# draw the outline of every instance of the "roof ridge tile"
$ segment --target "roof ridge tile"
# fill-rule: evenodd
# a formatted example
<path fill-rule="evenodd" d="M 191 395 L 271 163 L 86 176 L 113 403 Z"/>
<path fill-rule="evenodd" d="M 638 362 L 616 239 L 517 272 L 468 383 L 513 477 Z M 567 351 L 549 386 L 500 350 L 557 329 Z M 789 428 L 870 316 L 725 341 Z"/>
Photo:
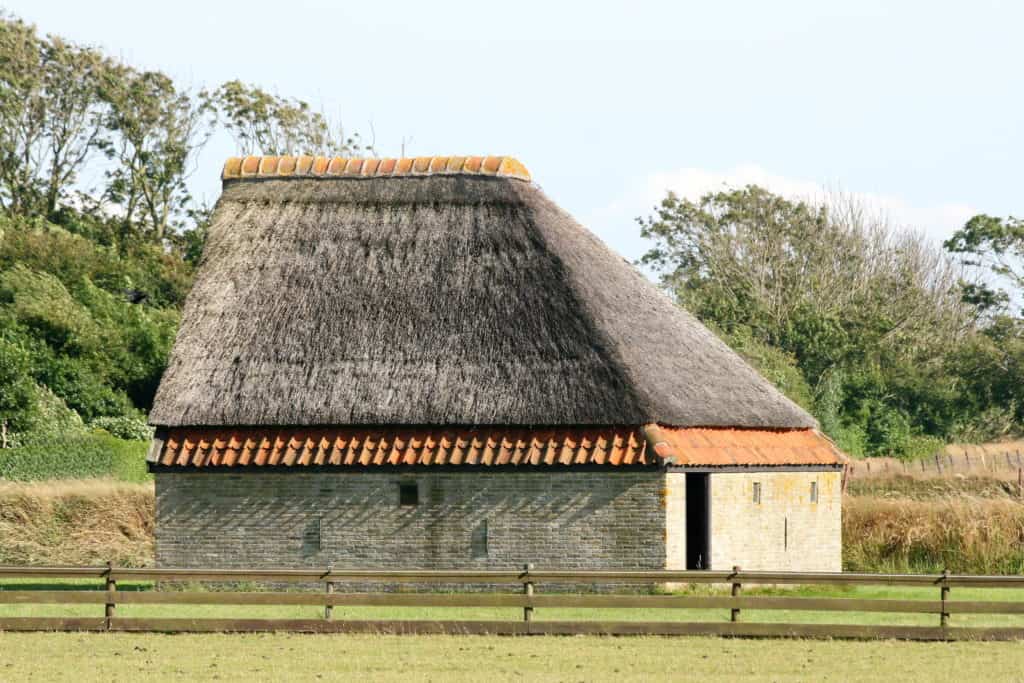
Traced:
<path fill-rule="evenodd" d="M 362 178 L 375 177 L 413 177 L 443 175 L 475 175 L 505 177 L 531 181 L 530 173 L 521 162 L 510 156 L 463 157 L 457 156 L 440 156 L 385 158 L 375 158 L 297 155 L 250 155 L 243 157 L 231 157 L 225 162 L 222 173 L 222 180 L 258 178 L 295 178 L 328 177 Z"/>

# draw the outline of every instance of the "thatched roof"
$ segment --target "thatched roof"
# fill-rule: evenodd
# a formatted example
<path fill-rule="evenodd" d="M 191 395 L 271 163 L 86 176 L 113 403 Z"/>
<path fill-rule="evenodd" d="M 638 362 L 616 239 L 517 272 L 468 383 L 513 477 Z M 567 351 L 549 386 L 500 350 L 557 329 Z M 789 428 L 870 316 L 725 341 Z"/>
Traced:
<path fill-rule="evenodd" d="M 203 260 L 149 421 L 156 425 L 640 425 L 653 422 L 676 426 L 814 427 L 815 420 L 777 391 L 720 340 L 526 180 L 525 169 L 498 156 L 493 163 L 427 159 L 426 163 L 393 164 L 387 175 L 361 164 L 290 160 L 228 163 L 223 193 L 215 209 Z"/>

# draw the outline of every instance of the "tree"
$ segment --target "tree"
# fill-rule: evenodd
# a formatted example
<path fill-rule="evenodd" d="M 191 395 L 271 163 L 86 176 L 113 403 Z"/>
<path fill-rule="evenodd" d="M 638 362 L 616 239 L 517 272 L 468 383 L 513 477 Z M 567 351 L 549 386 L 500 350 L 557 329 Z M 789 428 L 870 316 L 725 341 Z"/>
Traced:
<path fill-rule="evenodd" d="M 15 19 L 0 18 L 0 189 L 0 198 L 12 213 L 25 215 L 36 214 L 53 215 L 62 195 L 77 179 L 78 175 L 97 146 L 103 129 L 103 103 L 99 96 L 99 85 L 110 63 L 98 50 L 67 42 L 56 35 L 40 40 L 34 27 Z"/>
<path fill-rule="evenodd" d="M 211 93 L 205 93 L 206 102 L 218 112 L 219 119 L 235 140 L 241 154 L 284 155 L 311 154 L 347 156 L 373 152 L 372 142 L 364 145 L 360 134 L 346 135 L 343 126 L 332 124 L 322 113 L 314 111 L 307 102 L 294 98 L 284 98 L 267 92 L 258 87 L 234 80 L 225 83 Z"/>
<path fill-rule="evenodd" d="M 117 163 L 108 173 L 107 198 L 122 207 L 126 229 L 139 219 L 145 227 L 145 235 L 153 241 L 161 242 L 188 206 L 190 198 L 186 182 L 192 170 L 191 163 L 211 134 L 210 110 L 197 98 L 177 88 L 169 77 L 156 71 L 139 72 L 121 64 L 108 72 L 101 92 L 110 109 L 106 124 L 114 138 L 104 146 L 107 156 Z"/>
<path fill-rule="evenodd" d="M 1009 217 L 1005 219 L 979 214 L 968 220 L 965 226 L 944 242 L 944 246 L 950 253 L 958 254 L 965 265 L 985 269 L 1016 289 L 1018 293 L 1024 292 L 1024 220 Z M 976 306 L 984 313 L 997 313 L 1003 310 L 1012 298 L 1008 293 L 983 282 L 964 282 L 963 291 L 964 300 Z"/>
<path fill-rule="evenodd" d="M 641 261 L 660 273 L 662 284 L 699 317 L 726 331 L 748 326 L 760 340 L 799 354 L 804 363 L 814 359 L 813 382 L 843 355 L 846 336 L 856 327 L 858 335 L 869 335 L 872 342 L 894 347 L 947 335 L 962 335 L 969 323 L 968 309 L 958 300 L 956 288 L 959 269 L 919 234 L 894 231 L 888 223 L 848 197 L 838 196 L 816 205 L 784 199 L 756 186 L 707 194 L 695 203 L 669 194 L 652 217 L 641 219 L 642 234 L 656 243 Z"/>
<path fill-rule="evenodd" d="M 45 125 L 45 132 L 48 148 L 48 167 L 45 188 L 45 215 L 53 215 L 63 191 L 75 182 L 79 173 L 97 147 L 104 129 L 105 104 L 100 97 L 100 86 L 112 64 L 95 49 L 71 44 L 56 36 L 50 36 L 44 47 L 43 81 L 47 95 Z"/>
<path fill-rule="evenodd" d="M 44 144 L 46 106 L 42 73 L 42 42 L 36 34 L 35 28 L 16 19 L 0 18 L 0 193 L 4 208 L 15 214 L 28 214 L 38 205 L 39 193 L 37 171 L 41 164 L 40 154 Z"/>

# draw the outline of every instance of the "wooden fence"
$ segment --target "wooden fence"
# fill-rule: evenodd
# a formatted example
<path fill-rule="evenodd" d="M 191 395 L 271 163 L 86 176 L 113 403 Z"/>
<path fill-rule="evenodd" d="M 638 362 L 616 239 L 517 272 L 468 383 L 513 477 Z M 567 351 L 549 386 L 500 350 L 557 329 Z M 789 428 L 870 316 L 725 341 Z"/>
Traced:
<path fill-rule="evenodd" d="M 144 631 L 167 632 L 336 632 L 522 634 L 630 634 L 922 639 L 927 640 L 988 639 L 1024 639 L 1024 627 L 964 627 L 950 624 L 957 614 L 1024 614 L 1024 601 L 957 601 L 950 596 L 957 588 L 1024 588 L 1024 576 L 921 575 L 716 571 L 537 571 L 528 566 L 519 571 L 401 571 L 306 569 L 257 570 L 121 568 L 109 567 L 0 567 L 0 579 L 19 580 L 0 585 L 0 604 L 97 605 L 96 617 L 0 616 L 0 630 Z M 118 607 L 136 605 L 323 606 L 322 619 L 255 618 L 135 618 L 118 616 Z M 521 620 L 343 620 L 332 617 L 333 606 L 464 608 L 522 608 Z M 721 609 L 730 621 L 712 622 L 656 621 L 538 620 L 538 613 L 548 608 Z M 764 610 L 922 614 L 935 615 L 933 626 L 910 626 L 801 623 L 761 623 L 744 621 L 749 612 Z M 935 599 L 883 599 L 742 595 L 744 585 L 801 585 L 925 587 L 934 590 Z M 732 588 L 726 595 L 596 594 L 544 594 L 538 591 L 570 584 L 723 584 Z M 141 581 L 188 583 L 205 582 L 324 585 L 322 591 L 160 590 L 122 590 L 118 583 Z M 437 592 L 335 592 L 337 583 L 367 585 L 427 584 L 447 587 L 485 584 L 509 586 L 510 592 L 463 593 Z M 97 589 L 53 590 L 59 580 L 97 579 Z"/>

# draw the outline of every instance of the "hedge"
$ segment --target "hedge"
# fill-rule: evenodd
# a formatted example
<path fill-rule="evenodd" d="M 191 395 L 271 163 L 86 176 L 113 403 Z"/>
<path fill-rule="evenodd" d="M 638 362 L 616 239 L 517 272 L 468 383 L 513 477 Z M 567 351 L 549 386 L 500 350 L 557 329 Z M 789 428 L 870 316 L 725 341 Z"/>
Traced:
<path fill-rule="evenodd" d="M 145 461 L 148 442 L 119 439 L 104 432 L 82 433 L 48 440 L 44 442 L 33 442 L 19 447 L 0 450 L 0 480 L 31 481 L 58 479 L 108 478 L 126 481 L 148 481 L 151 476 L 147 471 Z"/>

